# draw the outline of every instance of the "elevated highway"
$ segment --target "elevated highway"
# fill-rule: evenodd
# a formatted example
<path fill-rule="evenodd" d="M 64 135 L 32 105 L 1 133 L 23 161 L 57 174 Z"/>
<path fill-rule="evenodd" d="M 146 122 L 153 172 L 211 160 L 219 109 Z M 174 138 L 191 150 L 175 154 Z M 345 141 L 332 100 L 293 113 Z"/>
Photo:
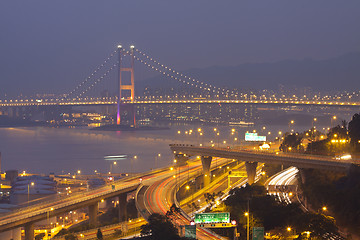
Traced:
<path fill-rule="evenodd" d="M 216 157 L 234 159 L 245 162 L 250 184 L 253 183 L 255 175 L 255 170 L 258 162 L 270 164 L 281 164 L 287 166 L 294 166 L 300 168 L 312 168 L 336 171 L 348 172 L 353 165 L 360 165 L 360 160 L 339 160 L 331 157 L 305 154 L 301 154 L 277 152 L 259 151 L 240 149 L 217 148 L 213 147 L 200 147 L 191 145 L 177 144 L 171 144 L 170 147 L 174 154 L 178 156 L 180 155 L 193 156 L 201 156 L 203 160 L 203 168 L 207 165 L 211 164 L 211 158 Z"/>
<path fill-rule="evenodd" d="M 114 197 L 119 197 L 120 204 L 119 217 L 126 216 L 126 194 L 129 192 L 135 191 L 141 183 L 148 184 L 168 176 L 172 176 L 172 172 L 170 172 L 168 168 L 163 168 L 158 170 L 137 175 L 133 177 L 128 177 L 102 187 L 92 190 L 84 192 L 75 193 L 67 197 L 59 196 L 46 200 L 37 204 L 26 207 L 20 208 L 12 212 L 4 214 L 0 216 L 0 233 L 18 227 L 25 227 L 25 239 L 33 239 L 34 235 L 34 223 L 38 221 L 53 217 L 63 213 L 85 207 L 89 207 L 89 214 L 90 224 L 97 225 L 98 204 L 101 200 Z"/>

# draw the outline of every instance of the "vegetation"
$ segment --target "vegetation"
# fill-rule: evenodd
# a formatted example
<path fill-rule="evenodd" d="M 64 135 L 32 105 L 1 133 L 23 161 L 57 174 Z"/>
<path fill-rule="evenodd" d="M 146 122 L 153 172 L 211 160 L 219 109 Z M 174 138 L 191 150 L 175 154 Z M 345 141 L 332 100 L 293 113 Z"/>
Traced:
<path fill-rule="evenodd" d="M 347 175 L 332 172 L 307 169 L 303 169 L 302 176 L 306 184 L 301 185 L 304 195 L 311 204 L 313 209 L 320 209 L 325 204 L 333 216 L 334 215 L 340 224 L 346 226 L 359 235 L 360 231 L 358 227 L 360 224 L 360 210 L 358 209 L 360 205 L 360 168 L 354 165 Z M 360 114 L 355 114 L 349 123 L 344 120 L 338 125 L 330 129 L 327 135 L 322 134 L 314 129 L 311 129 L 300 134 L 289 134 L 284 137 L 284 140 L 280 147 L 280 151 L 302 152 L 310 154 L 314 154 L 336 156 L 346 153 L 351 153 L 353 157 L 360 153 Z M 307 144 L 306 149 L 302 150 L 301 146 Z"/>
<path fill-rule="evenodd" d="M 349 136 L 351 140 L 350 142 L 355 152 L 360 152 L 360 116 L 359 114 L 355 114 L 352 118 L 352 119 L 349 123 L 348 128 L 349 132 Z"/>
<path fill-rule="evenodd" d="M 280 146 L 280 150 L 284 152 L 298 152 L 303 151 L 302 144 L 301 146 L 302 140 L 302 136 L 297 133 L 295 134 L 289 134 L 285 135 L 284 139 L 281 145 Z"/>
<path fill-rule="evenodd" d="M 250 230 L 253 227 L 264 227 L 265 231 L 269 232 L 270 230 L 278 235 L 282 235 L 286 232 L 285 229 L 290 226 L 298 233 L 306 232 L 309 231 L 313 240 L 317 236 L 321 236 L 327 232 L 337 232 L 337 227 L 336 227 L 333 219 L 317 213 L 304 213 L 297 204 L 291 204 L 287 205 L 276 201 L 275 197 L 266 194 L 266 189 L 260 185 L 255 184 L 253 185 L 248 185 L 245 187 L 232 189 L 229 197 L 225 202 L 227 210 L 231 213 L 231 218 L 238 221 L 238 231 L 242 236 L 246 236 L 247 217 L 245 216 L 245 212 L 250 212 L 249 220 L 250 224 Z"/>
<path fill-rule="evenodd" d="M 279 148 L 281 151 L 288 152 L 297 152 L 313 154 L 326 155 L 338 155 L 344 153 L 351 153 L 355 154 L 360 152 L 360 114 L 355 114 L 352 119 L 348 124 L 344 119 L 340 124 L 330 129 L 327 135 L 321 133 L 314 128 L 311 129 L 302 133 L 286 133 L 283 141 Z"/>
<path fill-rule="evenodd" d="M 173 225 L 168 216 L 159 214 L 157 213 L 153 213 L 148 219 L 148 223 L 144 225 L 141 226 L 141 235 L 144 236 L 148 236 L 147 240 L 148 239 L 157 240 L 176 240 L 189 239 L 187 238 L 182 238 L 178 235 L 178 231 L 176 227 Z M 176 208 L 173 208 L 173 213 L 177 212 Z"/>
<path fill-rule="evenodd" d="M 102 240 L 103 239 L 103 235 L 100 228 L 98 228 L 97 233 L 96 235 L 98 240 Z"/>
<path fill-rule="evenodd" d="M 72 234 L 68 234 L 66 235 L 65 236 L 65 240 L 77 240 L 78 239 L 76 235 Z"/>
<path fill-rule="evenodd" d="M 319 209 L 323 206 L 326 206 L 329 212 L 336 218 L 340 225 L 346 226 L 353 232 L 360 235 L 360 230 L 358 227 L 360 224 L 360 212 L 359 208 L 360 204 L 360 167 L 355 167 L 349 171 L 347 176 L 330 172 L 309 169 L 301 171 L 306 180 L 305 184 L 301 186 L 303 193 L 311 204 L 313 209 Z"/>

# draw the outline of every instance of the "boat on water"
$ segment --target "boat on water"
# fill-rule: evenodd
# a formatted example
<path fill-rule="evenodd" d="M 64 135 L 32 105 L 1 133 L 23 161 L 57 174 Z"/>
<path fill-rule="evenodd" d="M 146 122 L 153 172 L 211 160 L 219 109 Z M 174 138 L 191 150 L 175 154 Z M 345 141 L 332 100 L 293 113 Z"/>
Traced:
<path fill-rule="evenodd" d="M 254 122 L 250 122 L 241 121 L 237 122 L 229 122 L 229 125 L 232 126 L 253 126 L 254 124 Z"/>

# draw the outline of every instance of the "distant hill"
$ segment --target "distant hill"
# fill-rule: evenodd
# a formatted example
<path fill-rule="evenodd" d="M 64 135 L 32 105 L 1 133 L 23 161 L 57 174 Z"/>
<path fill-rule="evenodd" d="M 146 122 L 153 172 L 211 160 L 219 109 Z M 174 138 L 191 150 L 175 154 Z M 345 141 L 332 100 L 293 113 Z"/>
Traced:
<path fill-rule="evenodd" d="M 204 82 L 213 84 L 220 87 L 227 87 L 244 89 L 270 89 L 277 90 L 280 84 L 286 87 L 296 86 L 299 87 L 310 87 L 315 90 L 323 90 L 327 91 L 342 90 L 360 90 L 360 52 L 355 52 L 342 55 L 338 57 L 324 60 L 305 59 L 301 60 L 285 60 L 272 63 L 248 63 L 235 66 L 215 66 L 199 69 L 191 69 L 184 72 L 187 75 Z M 165 79 L 162 75 L 152 78 L 137 83 L 138 88 L 142 89 L 146 86 L 157 87 L 174 87 L 182 85 L 171 79 Z"/>

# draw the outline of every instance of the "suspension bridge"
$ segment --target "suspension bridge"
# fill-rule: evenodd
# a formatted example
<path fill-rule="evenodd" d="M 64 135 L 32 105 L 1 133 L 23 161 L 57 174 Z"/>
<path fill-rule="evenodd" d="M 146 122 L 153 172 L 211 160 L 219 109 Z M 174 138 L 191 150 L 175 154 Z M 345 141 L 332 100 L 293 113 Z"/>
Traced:
<path fill-rule="evenodd" d="M 326 96 L 321 98 L 291 97 L 258 96 L 245 94 L 237 90 L 219 87 L 213 85 L 196 79 L 180 72 L 169 66 L 162 63 L 141 50 L 132 45 L 128 50 L 124 49 L 122 45 L 118 45 L 116 49 L 87 77 L 68 93 L 61 95 L 61 97 L 47 98 L 14 99 L 0 100 L 0 110 L 9 107 L 53 106 L 75 106 L 98 105 L 117 105 L 117 124 L 120 124 L 120 118 L 122 110 L 130 111 L 134 114 L 131 106 L 139 104 L 241 104 L 292 105 L 354 107 L 358 108 L 360 105 L 358 98 L 360 92 L 354 92 L 345 96 Z M 201 92 L 200 96 L 182 98 L 169 96 L 150 99 L 146 97 L 139 97 L 135 96 L 135 61 L 158 73 L 166 79 L 178 82 L 193 89 L 197 89 Z M 117 77 L 116 96 L 95 97 L 96 93 L 94 91 L 99 84 L 106 81 L 113 81 L 110 76 L 116 69 L 118 72 Z M 130 73 L 130 77 L 124 76 L 126 72 Z"/>

